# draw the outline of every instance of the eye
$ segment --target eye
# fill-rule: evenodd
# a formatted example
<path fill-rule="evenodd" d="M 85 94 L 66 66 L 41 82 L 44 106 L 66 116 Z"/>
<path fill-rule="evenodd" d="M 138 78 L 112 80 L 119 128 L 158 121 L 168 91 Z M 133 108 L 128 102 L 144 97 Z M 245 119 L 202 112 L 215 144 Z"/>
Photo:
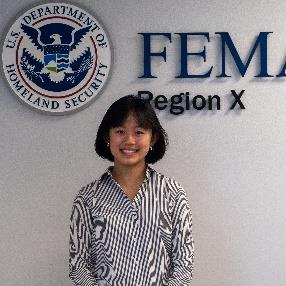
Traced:
<path fill-rule="evenodd" d="M 124 132 L 125 131 L 121 128 L 115 128 L 114 130 L 115 134 L 123 134 Z"/>
<path fill-rule="evenodd" d="M 140 135 L 145 134 L 144 130 L 140 130 L 142 129 L 136 131 L 137 136 L 138 135 Z"/>

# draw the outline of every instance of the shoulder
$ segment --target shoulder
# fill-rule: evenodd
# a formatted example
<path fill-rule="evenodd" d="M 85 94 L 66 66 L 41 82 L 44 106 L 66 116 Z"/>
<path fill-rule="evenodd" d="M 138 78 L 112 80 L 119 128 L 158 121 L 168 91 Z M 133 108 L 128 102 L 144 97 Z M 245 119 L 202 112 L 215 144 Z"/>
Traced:
<path fill-rule="evenodd" d="M 98 180 L 93 180 L 95 181 L 92 181 L 86 185 L 82 187 L 81 187 L 76 196 L 74 202 L 74 204 L 78 203 L 82 203 L 90 207 L 92 207 L 93 199 L 95 192 L 95 188 L 97 181 Z"/>
<path fill-rule="evenodd" d="M 181 211 L 185 209 L 188 212 L 190 209 L 188 200 L 184 189 L 180 183 L 176 180 L 175 179 L 162 174 L 154 170 L 153 171 L 152 177 L 157 179 L 157 182 L 162 182 L 162 186 L 164 187 L 159 190 L 162 191 L 163 202 L 164 201 L 167 203 L 169 212 L 170 212 L 172 218 L 178 214 L 181 214 Z"/>
<path fill-rule="evenodd" d="M 150 170 L 152 174 L 153 179 L 154 179 L 159 182 L 159 181 L 162 182 L 165 187 L 165 192 L 169 195 L 171 199 L 175 199 L 178 195 L 185 195 L 185 192 L 182 186 L 178 181 L 173 178 L 167 176 L 149 167 Z"/>

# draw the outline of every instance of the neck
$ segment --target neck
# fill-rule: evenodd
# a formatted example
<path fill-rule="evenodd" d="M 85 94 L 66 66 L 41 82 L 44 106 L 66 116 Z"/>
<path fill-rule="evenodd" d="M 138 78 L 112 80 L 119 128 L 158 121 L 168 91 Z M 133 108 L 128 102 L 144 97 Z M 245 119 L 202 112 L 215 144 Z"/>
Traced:
<path fill-rule="evenodd" d="M 119 165 L 115 163 L 112 171 L 112 175 L 114 179 L 118 182 L 120 186 L 124 187 L 129 188 L 129 187 L 138 186 L 142 184 L 145 178 L 146 170 L 146 164 L 141 164 L 137 166 L 119 166 Z"/>

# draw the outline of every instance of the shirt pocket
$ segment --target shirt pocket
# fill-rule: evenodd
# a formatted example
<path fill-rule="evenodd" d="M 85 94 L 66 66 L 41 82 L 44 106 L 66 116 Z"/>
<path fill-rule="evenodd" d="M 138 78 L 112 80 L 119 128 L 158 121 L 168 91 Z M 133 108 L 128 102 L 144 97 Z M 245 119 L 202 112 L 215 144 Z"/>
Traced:
<path fill-rule="evenodd" d="M 94 230 L 95 238 L 101 240 L 104 238 L 109 239 L 120 236 L 124 236 L 125 235 L 125 231 L 126 219 L 124 215 L 116 209 L 109 206 L 103 206 L 98 208 L 96 212 L 94 214 Z"/>
<path fill-rule="evenodd" d="M 94 230 L 93 228 L 94 232 L 93 234 L 96 242 L 101 241 L 101 242 L 106 241 L 107 238 L 106 237 L 107 232 L 109 223 L 110 211 L 106 206 L 102 205 L 98 205 L 94 210 L 93 216 Z"/>
<path fill-rule="evenodd" d="M 95 240 L 98 241 L 104 241 L 106 238 L 107 220 L 107 219 L 103 214 L 102 216 L 101 214 L 94 218 L 94 226 L 93 235 Z"/>

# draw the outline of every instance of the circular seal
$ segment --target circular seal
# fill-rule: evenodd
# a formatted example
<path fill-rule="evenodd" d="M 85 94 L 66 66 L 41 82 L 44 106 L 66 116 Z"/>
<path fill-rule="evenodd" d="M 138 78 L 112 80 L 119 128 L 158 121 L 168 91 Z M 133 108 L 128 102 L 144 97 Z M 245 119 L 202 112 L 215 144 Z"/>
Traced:
<path fill-rule="evenodd" d="M 66 3 L 49 3 L 32 8 L 19 17 L 14 23 L 6 36 L 3 48 L 2 59 L 4 72 L 11 87 L 19 98 L 33 108 L 52 114 L 66 114 L 84 108 L 93 100 L 103 87 L 108 77 L 111 61 L 111 51 L 108 36 L 98 21 L 88 13 L 80 8 Z"/>

